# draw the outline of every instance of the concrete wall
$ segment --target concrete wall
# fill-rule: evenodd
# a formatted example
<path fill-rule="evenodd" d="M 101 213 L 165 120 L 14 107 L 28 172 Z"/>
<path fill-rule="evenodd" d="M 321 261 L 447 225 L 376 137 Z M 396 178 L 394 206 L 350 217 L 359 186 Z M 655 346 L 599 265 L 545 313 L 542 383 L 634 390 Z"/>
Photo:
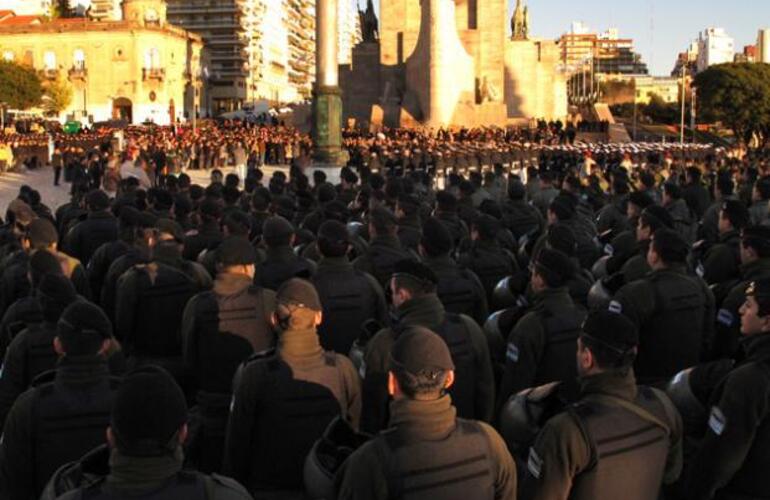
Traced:
<path fill-rule="evenodd" d="M 549 40 L 525 40 L 521 41 L 507 40 L 506 45 L 505 76 L 505 100 L 507 107 L 507 115 L 509 119 L 528 117 L 551 119 L 562 119 L 567 116 L 567 96 L 565 76 L 557 71 L 559 56 L 557 43 Z"/>

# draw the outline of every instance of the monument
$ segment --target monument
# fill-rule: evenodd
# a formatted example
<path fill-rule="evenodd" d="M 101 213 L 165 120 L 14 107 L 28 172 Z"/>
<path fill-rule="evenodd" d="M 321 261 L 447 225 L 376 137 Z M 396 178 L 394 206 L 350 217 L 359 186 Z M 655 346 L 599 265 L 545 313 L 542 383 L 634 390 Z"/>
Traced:
<path fill-rule="evenodd" d="M 329 170 L 327 177 L 331 180 L 339 178 L 339 168 L 347 163 L 347 153 L 341 148 L 342 112 L 342 103 L 338 72 L 337 0 L 318 0 L 316 6 L 316 80 L 313 92 L 313 111 L 312 134 L 314 148 L 312 153 L 316 168 Z"/>
<path fill-rule="evenodd" d="M 528 118 L 563 119 L 567 114 L 566 77 L 558 71 L 559 47 L 555 41 L 533 38 L 529 32 L 529 8 L 518 0 L 512 18 L 507 17 L 507 0 L 388 0 L 381 2 L 381 23 L 377 20 L 370 0 L 366 12 L 361 12 L 363 41 L 353 49 L 352 64 L 340 66 L 344 117 L 363 127 L 402 126 L 428 127 L 505 125 L 528 121 Z M 511 29 L 510 36 L 507 32 L 509 18 Z"/>

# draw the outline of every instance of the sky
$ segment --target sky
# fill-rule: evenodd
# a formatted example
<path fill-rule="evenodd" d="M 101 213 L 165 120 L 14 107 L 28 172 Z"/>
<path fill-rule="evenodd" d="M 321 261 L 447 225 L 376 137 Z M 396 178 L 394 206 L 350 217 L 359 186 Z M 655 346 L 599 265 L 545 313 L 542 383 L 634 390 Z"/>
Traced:
<path fill-rule="evenodd" d="M 723 27 L 735 40 L 736 51 L 740 51 L 745 45 L 756 44 L 758 29 L 770 27 L 770 0 L 764 0 L 598 0 L 529 0 L 532 36 L 547 38 L 557 38 L 569 29 L 572 21 L 584 21 L 594 31 L 600 32 L 612 27 L 618 28 L 621 38 L 633 38 L 636 51 L 640 53 L 654 75 L 668 75 L 673 69 L 677 53 L 684 51 L 690 42 L 698 37 L 698 33 L 708 27 Z M 512 10 L 515 0 L 511 0 Z"/>
<path fill-rule="evenodd" d="M 756 44 L 758 29 L 770 27 L 770 0 L 521 0 L 529 6 L 531 21 L 530 35 L 534 37 L 556 39 L 569 30 L 573 21 L 584 21 L 593 31 L 602 32 L 610 28 L 618 28 L 620 37 L 633 39 L 636 51 L 640 53 L 653 75 L 669 75 L 673 68 L 678 53 L 685 51 L 691 41 L 697 39 L 699 33 L 709 27 L 723 27 L 735 40 L 736 51 L 741 51 L 745 45 Z M 516 0 L 509 0 L 509 20 Z M 366 0 L 357 0 L 364 7 Z M 375 9 L 378 10 L 379 2 L 375 1 Z"/>

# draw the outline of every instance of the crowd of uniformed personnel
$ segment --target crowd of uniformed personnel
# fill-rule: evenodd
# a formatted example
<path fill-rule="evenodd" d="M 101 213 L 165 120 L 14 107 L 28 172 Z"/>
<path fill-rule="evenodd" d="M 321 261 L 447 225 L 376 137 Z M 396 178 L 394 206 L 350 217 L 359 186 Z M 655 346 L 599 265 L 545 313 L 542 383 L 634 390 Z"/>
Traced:
<path fill-rule="evenodd" d="M 187 174 L 158 176 L 156 185 L 145 189 L 134 176 L 121 180 L 113 196 L 88 179 L 74 178 L 71 201 L 53 210 L 33 187 L 23 186 L 8 206 L 0 233 L 0 426 L 0 498 L 15 500 L 67 498 L 135 499 L 533 499 L 744 500 L 770 498 L 770 166 L 762 154 L 737 158 L 711 146 L 529 144 L 524 136 L 492 129 L 427 134 L 405 131 L 345 136 L 352 160 L 334 184 L 299 161 L 268 179 L 251 163 L 244 178 L 213 169 L 209 186 L 195 185 Z"/>

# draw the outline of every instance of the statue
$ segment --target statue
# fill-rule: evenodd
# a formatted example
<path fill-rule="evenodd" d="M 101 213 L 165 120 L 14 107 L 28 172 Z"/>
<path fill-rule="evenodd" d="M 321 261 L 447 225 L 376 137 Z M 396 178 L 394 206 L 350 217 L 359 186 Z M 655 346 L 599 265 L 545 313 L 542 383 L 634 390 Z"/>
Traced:
<path fill-rule="evenodd" d="M 377 42 L 379 38 L 378 20 L 375 13 L 372 0 L 367 0 L 367 7 L 365 12 L 359 9 L 359 21 L 361 25 L 363 42 L 369 43 L 372 42 Z"/>
<path fill-rule="evenodd" d="M 486 102 L 493 102 L 498 101 L 499 95 L 498 91 L 493 84 L 488 81 L 488 77 L 484 75 L 478 89 L 479 99 L 479 103 L 482 104 Z M 478 85 L 478 79 L 477 82 Z"/>
<path fill-rule="evenodd" d="M 529 16 L 528 7 L 522 7 L 522 0 L 517 0 L 513 16 L 511 20 L 512 38 L 515 40 L 524 40 L 528 39 L 529 21 Z"/>

